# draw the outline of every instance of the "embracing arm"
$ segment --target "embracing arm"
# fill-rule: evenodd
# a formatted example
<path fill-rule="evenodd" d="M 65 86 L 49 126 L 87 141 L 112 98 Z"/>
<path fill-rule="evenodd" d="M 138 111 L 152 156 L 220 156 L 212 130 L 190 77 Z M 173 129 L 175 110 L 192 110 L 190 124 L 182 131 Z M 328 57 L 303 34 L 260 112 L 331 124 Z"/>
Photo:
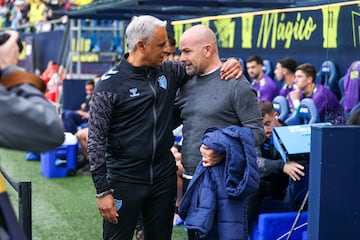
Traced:
<path fill-rule="evenodd" d="M 243 74 L 243 70 L 241 65 L 239 61 L 234 58 L 230 58 L 222 64 L 221 67 L 220 71 L 221 79 L 225 80 L 229 80 L 233 78 L 235 78 L 240 79 Z M 175 78 L 180 81 L 180 86 L 186 83 L 193 76 L 190 76 L 186 74 L 185 65 L 183 62 L 175 61 L 171 61 L 165 64 L 171 63 L 177 77 Z"/>
<path fill-rule="evenodd" d="M 221 78 L 225 80 L 229 80 L 233 78 L 235 78 L 240 79 L 243 73 L 243 70 L 241 65 L 239 61 L 235 58 L 229 58 L 228 60 L 223 63 L 220 70 Z"/>
<path fill-rule="evenodd" d="M 236 88 L 234 88 L 234 92 L 232 100 L 232 104 L 241 122 L 243 127 L 249 127 L 252 131 L 256 146 L 260 146 L 265 140 L 265 136 L 264 129 L 262 121 L 262 116 L 259 109 L 258 102 L 255 90 L 251 86 L 245 77 L 243 77 L 238 81 L 236 82 L 237 84 Z"/>

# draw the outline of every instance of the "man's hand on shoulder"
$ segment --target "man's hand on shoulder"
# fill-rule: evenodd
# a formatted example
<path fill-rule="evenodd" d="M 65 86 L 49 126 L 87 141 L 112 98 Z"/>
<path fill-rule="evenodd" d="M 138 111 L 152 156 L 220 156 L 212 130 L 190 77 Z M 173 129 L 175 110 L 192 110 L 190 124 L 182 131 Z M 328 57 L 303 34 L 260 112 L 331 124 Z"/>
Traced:
<path fill-rule="evenodd" d="M 240 79 L 243 73 L 243 71 L 242 67 L 240 63 L 237 59 L 233 58 L 229 58 L 228 60 L 223 63 L 220 70 L 221 78 L 221 79 L 226 80 L 228 80 L 234 78 Z"/>

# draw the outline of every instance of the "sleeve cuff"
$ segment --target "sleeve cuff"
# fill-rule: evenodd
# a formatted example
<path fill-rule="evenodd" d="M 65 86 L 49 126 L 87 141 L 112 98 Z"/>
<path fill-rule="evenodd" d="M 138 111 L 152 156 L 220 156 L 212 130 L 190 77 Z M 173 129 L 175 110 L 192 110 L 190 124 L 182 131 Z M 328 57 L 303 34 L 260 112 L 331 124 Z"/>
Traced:
<path fill-rule="evenodd" d="M 18 66 L 8 66 L 10 67 L 6 67 L 2 72 L 1 70 L 1 77 L 3 77 L 13 72 L 18 71 L 24 71 L 24 69 Z"/>

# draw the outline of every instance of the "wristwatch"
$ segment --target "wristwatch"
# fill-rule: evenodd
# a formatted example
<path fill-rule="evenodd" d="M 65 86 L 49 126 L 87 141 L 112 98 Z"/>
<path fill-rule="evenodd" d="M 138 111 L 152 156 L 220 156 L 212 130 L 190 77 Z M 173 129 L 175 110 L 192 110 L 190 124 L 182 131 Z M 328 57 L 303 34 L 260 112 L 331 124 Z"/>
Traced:
<path fill-rule="evenodd" d="M 106 196 L 113 193 L 114 191 L 114 189 L 111 189 L 97 194 L 95 194 L 95 197 L 98 198 L 98 199 Z"/>

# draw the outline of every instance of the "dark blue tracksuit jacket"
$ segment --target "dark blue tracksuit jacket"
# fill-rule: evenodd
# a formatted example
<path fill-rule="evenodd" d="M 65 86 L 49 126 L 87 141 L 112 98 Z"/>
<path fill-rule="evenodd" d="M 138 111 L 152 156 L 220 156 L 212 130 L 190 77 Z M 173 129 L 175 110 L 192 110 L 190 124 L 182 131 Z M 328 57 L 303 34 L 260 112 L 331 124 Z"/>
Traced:
<path fill-rule="evenodd" d="M 200 161 L 193 177 L 179 207 L 179 214 L 185 221 L 185 226 L 187 229 L 198 230 L 200 233 L 200 237 L 208 236 L 209 239 L 234 240 L 242 240 L 247 239 L 247 196 L 257 191 L 259 184 L 259 175 L 257 169 L 255 145 L 252 133 L 250 128 L 234 126 L 224 128 L 212 128 L 207 130 L 203 138 L 202 143 L 208 146 L 220 154 L 226 154 L 226 160 L 216 166 L 205 168 Z"/>

